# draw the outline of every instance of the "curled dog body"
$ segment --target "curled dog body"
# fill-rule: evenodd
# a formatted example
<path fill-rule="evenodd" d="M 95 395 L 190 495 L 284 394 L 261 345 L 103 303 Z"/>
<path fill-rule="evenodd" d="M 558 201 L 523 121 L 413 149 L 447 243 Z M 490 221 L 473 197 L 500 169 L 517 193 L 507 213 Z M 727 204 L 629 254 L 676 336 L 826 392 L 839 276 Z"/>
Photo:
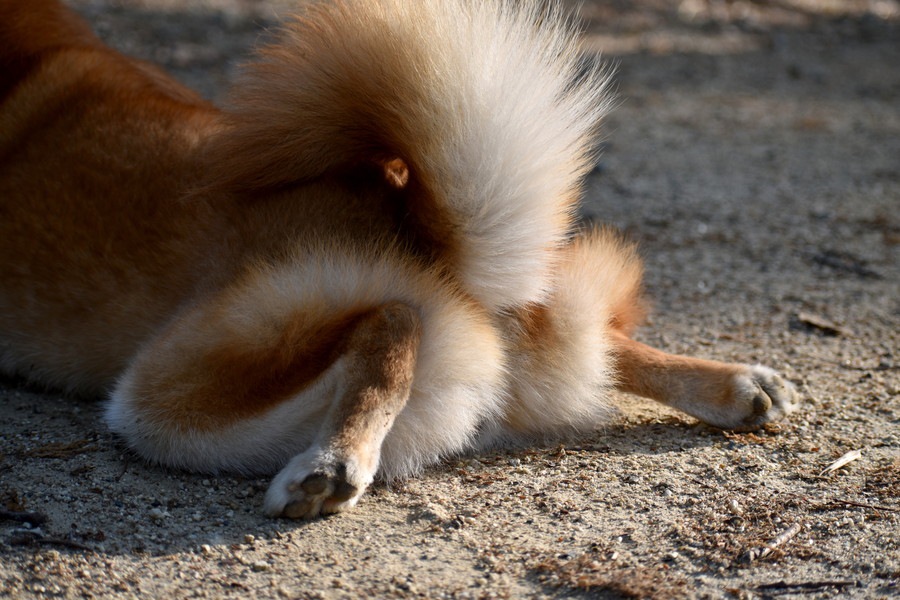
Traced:
<path fill-rule="evenodd" d="M 583 178 L 593 162 L 596 133 L 610 105 L 607 70 L 582 63 L 575 34 L 563 16 L 537 2 L 354 0 L 309 3 L 301 10 L 238 79 L 228 108 L 214 107 L 155 68 L 106 48 L 82 21 L 54 0 L 0 2 L 0 371 L 76 393 L 109 397 L 105 419 L 143 457 L 193 471 L 275 473 L 264 508 L 272 516 L 307 518 L 352 507 L 375 478 L 406 477 L 447 456 L 495 443 L 535 440 L 592 429 L 606 419 L 616 389 L 651 397 L 718 427 L 750 430 L 793 410 L 797 392 L 771 368 L 674 357 L 630 338 L 642 318 L 641 263 L 634 248 L 608 229 L 578 230 L 574 222 Z"/>

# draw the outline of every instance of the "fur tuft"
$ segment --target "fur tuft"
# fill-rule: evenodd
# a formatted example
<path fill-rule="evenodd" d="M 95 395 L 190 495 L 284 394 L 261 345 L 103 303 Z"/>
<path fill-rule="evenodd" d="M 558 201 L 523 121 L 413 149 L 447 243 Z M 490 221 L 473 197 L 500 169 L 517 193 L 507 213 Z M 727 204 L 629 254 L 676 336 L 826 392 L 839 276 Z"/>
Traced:
<path fill-rule="evenodd" d="M 642 264 L 634 248 L 610 229 L 595 229 L 577 238 L 562 251 L 553 294 L 545 304 L 527 306 L 508 315 L 504 327 L 510 337 L 509 401 L 506 410 L 504 426 L 499 433 L 491 431 L 485 438 L 486 444 L 512 437 L 551 439 L 590 429 L 606 421 L 611 409 L 607 402 L 617 382 L 615 358 L 611 330 L 632 329 L 642 317 L 640 295 Z"/>
<path fill-rule="evenodd" d="M 582 177 L 592 163 L 594 133 L 610 104 L 606 70 L 584 66 L 572 28 L 558 12 L 532 0 L 410 2 L 406 0 L 347 0 L 336 3 L 314 3 L 284 29 L 278 44 L 262 51 L 262 61 L 248 68 L 232 104 L 233 126 L 211 145 L 211 186 L 242 193 L 281 187 L 359 165 L 400 159 L 409 167 L 410 187 L 407 210 L 416 225 L 440 241 L 447 260 L 467 291 L 490 309 L 542 301 L 550 291 L 556 250 L 568 235 Z"/>
<path fill-rule="evenodd" d="M 351 365 L 341 357 L 284 400 L 265 405 L 266 395 L 242 393 L 241 386 L 252 385 L 255 376 L 266 382 L 289 379 L 277 366 L 287 361 L 279 356 L 300 354 L 294 372 L 322 359 L 323 350 L 307 351 L 304 344 L 319 344 L 328 336 L 321 328 L 338 315 L 357 314 L 372 307 L 399 300 L 420 308 L 423 328 L 410 398 L 383 443 L 379 473 L 385 480 L 409 476 L 448 455 L 472 447 L 479 423 L 496 420 L 502 411 L 506 372 L 503 342 L 481 309 L 449 288 L 439 275 L 409 262 L 399 252 L 385 251 L 363 259 L 351 248 L 335 244 L 315 243 L 297 248 L 286 266 L 272 267 L 257 264 L 216 297 L 183 310 L 158 337 L 148 342 L 116 385 L 105 417 L 110 426 L 143 456 L 158 462 L 201 471 L 271 472 L 308 447 L 316 437 L 326 410 L 341 395 Z M 242 365 L 255 365 L 232 382 L 233 364 L 221 368 L 222 349 L 239 349 Z"/>

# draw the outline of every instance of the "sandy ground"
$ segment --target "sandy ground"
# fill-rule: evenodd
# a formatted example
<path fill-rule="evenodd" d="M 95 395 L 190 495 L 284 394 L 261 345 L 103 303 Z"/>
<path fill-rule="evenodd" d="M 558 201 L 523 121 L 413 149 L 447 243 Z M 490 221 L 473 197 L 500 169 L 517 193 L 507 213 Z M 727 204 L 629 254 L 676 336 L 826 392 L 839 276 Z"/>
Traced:
<path fill-rule="evenodd" d="M 585 219 L 609 221 L 641 243 L 655 312 L 639 337 L 668 351 L 771 365 L 783 371 L 803 391 L 804 407 L 786 423 L 752 434 L 723 433 L 641 400 L 623 396 L 621 418 L 595 434 L 565 445 L 463 458 L 401 485 L 376 487 L 350 514 L 306 523 L 268 520 L 259 511 L 267 481 L 192 475 L 149 466 L 132 457 L 99 421 L 101 406 L 26 389 L 12 380 L 0 384 L 0 507 L 46 515 L 41 525 L 0 520 L 0 598 L 223 597 L 357 598 L 365 594 L 384 597 L 809 598 L 875 598 L 900 596 L 900 67 L 900 12 L 896 1 L 828 2 L 815 0 L 639 2 L 584 2 L 585 47 L 617 60 L 621 104 L 608 123 L 605 153 L 588 186 Z M 77 4 L 106 39 L 127 52 L 156 60 L 209 97 L 220 98 L 235 69 L 284 7 L 267 3 L 214 0 L 180 8 L 176 1 L 82 0 Z M 825 467 L 851 450 L 861 457 L 827 474 Z"/>

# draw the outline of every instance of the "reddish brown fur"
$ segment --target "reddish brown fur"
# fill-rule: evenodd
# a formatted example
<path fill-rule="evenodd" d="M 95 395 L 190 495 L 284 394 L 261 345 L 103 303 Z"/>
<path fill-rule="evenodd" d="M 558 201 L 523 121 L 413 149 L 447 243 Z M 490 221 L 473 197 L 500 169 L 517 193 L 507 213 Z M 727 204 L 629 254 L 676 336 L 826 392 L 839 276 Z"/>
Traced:
<path fill-rule="evenodd" d="M 333 317 L 329 322 L 311 324 L 303 314 L 281 324 L 274 338 L 263 344 L 251 345 L 244 339 L 221 339 L 218 344 L 200 344 L 196 347 L 163 346 L 156 357 L 162 364 L 144 364 L 147 373 L 166 374 L 137 384 L 138 408 L 155 415 L 161 406 L 166 406 L 160 422 L 188 423 L 200 432 L 221 429 L 260 414 L 308 387 L 347 349 L 347 334 L 353 330 L 361 317 L 357 313 Z"/>
<path fill-rule="evenodd" d="M 0 112 L 0 194 L 4 199 L 0 237 L 0 254 L 17 259 L 0 263 L 0 278 L 16 311 L 14 328 L 31 331 L 36 372 L 87 371 L 84 380 L 110 379 L 124 367 L 123 362 L 195 284 L 208 243 L 217 236 L 217 220 L 206 205 L 183 206 L 178 190 L 196 174 L 196 141 L 213 127 L 217 111 L 187 91 L 99 45 L 79 20 L 49 1 L 4 4 L 0 26 L 0 39 L 18 42 L 25 32 L 30 40 L 22 50 L 32 68 L 3 81 L 9 90 Z M 34 281 L 42 282 L 44 295 L 57 299 L 51 311 L 46 303 L 34 306 L 29 300 Z M 135 273 L 134 264 L 145 265 L 147 277 Z M 159 218 L 176 211 L 184 215 L 179 219 Z M 69 345 L 72 339 L 80 339 L 77 350 Z M 96 270 L 98 259 L 109 268 Z M 106 331 L 121 332 L 115 338 Z"/>
<path fill-rule="evenodd" d="M 637 342 L 623 335 L 614 335 L 619 389 L 665 403 L 672 397 L 690 395 L 707 403 L 723 407 L 731 405 L 734 401 L 731 380 L 744 369 L 738 365 L 669 354 Z"/>
<path fill-rule="evenodd" d="M 610 381 L 631 392 L 655 398 L 723 427 L 756 426 L 789 410 L 794 391 L 769 370 L 668 355 L 628 339 L 644 312 L 640 296 L 641 265 L 633 248 L 605 229 L 583 234 L 564 247 L 540 237 L 537 245 L 557 272 L 547 280 L 546 298 L 506 306 L 490 294 L 487 301 L 463 285 L 466 243 L 460 216 L 443 203 L 437 175 L 409 158 L 421 140 L 392 112 L 381 132 L 320 118 L 284 119 L 251 76 L 238 111 L 225 114 L 150 65 L 123 56 L 103 46 L 82 21 L 53 0 L 0 0 L 0 357 L 2 370 L 79 393 L 102 394 L 117 384 L 127 389 L 119 416 L 137 414 L 134 423 L 116 423 L 145 454 L 203 469 L 267 467 L 295 456 L 274 482 L 268 511 L 291 516 L 309 516 L 352 504 L 376 472 L 382 442 L 419 383 L 420 360 L 431 378 L 415 409 L 433 417 L 444 405 L 429 393 L 457 394 L 460 434 L 424 453 L 423 462 L 460 449 L 482 423 L 467 421 L 470 414 L 527 434 L 584 426 Z M 250 422 L 272 425 L 265 417 L 302 400 L 323 438 L 298 440 L 290 431 L 254 456 L 255 438 L 230 455 L 231 434 Z M 340 62 L 331 65 L 337 84 L 322 101 L 352 121 L 371 122 L 379 109 L 359 72 Z M 577 198 L 575 182 L 558 198 L 547 198 L 555 231 L 567 232 Z M 280 46 L 267 49 L 255 75 L 287 87 L 298 83 L 273 77 L 291 59 Z M 319 279 L 337 255 L 355 260 L 353 274 L 319 285 Z M 387 263 L 406 288 L 384 292 L 370 272 Z M 302 300 L 266 305 L 281 285 Z M 306 144 L 306 135 L 326 140 L 337 127 L 347 138 L 331 144 Z M 459 397 L 461 389 L 492 405 L 482 413 Z M 399 105 L 418 103 L 417 90 L 398 87 Z M 306 398 L 303 393 L 321 382 L 335 398 Z M 587 164 L 577 150 L 571 160 L 573 182 Z M 389 77 L 416 65 L 385 65 Z M 303 285 L 336 293 L 306 296 Z M 330 61 L 328 48 L 316 48 L 316 60 Z M 289 273 L 290 283 L 275 279 L 276 266 Z M 420 465 L 412 460 L 396 468 L 410 473 Z M 355 289 L 360 298 L 344 298 L 341 286 Z M 406 430 L 403 444 L 423 441 Z M 426 345 L 425 322 L 437 328 Z M 304 18 L 316 19 L 324 4 L 310 10 Z M 180 463 L 181 447 L 195 453 Z"/>
<path fill-rule="evenodd" d="M 56 3 L 36 2 L 8 3 L 0 6 L 0 47 L 16 50 L 0 55 L 0 100 L 4 100 L 19 83 L 35 71 L 49 55 L 63 48 L 78 46 L 89 48 L 100 46 L 89 27 L 84 23 L 71 17 L 67 11 L 61 11 Z"/>
<path fill-rule="evenodd" d="M 418 344 L 421 334 L 420 323 L 415 311 L 398 303 L 375 309 L 360 320 L 349 336 L 347 353 L 355 358 L 350 389 L 338 406 L 335 421 L 339 425 L 334 444 L 348 451 L 367 442 L 384 436 L 393 420 L 403 407 L 412 384 Z"/>
<path fill-rule="evenodd" d="M 33 337 L 33 369 L 38 373 L 70 372 L 72 379 L 112 381 L 138 346 L 187 298 L 202 290 L 216 287 L 249 255 L 266 256 L 305 231 L 336 232 L 347 239 L 366 239 L 395 221 L 398 201 L 369 181 L 357 182 L 352 174 L 332 183 L 313 183 L 305 206 L 273 194 L 260 205 L 228 195 L 182 194 L 209 172 L 210 159 L 201 152 L 203 142 L 225 126 L 219 111 L 183 87 L 141 63 L 128 59 L 101 45 L 78 18 L 49 0 L 4 4 L 0 21 L 0 40 L 35 40 L 24 45 L 31 69 L 3 85 L 13 86 L 0 111 L 0 195 L 17 200 L 4 203 L 0 253 L 19 259 L 0 263 L 0 278 L 15 305 L 25 308 L 33 281 L 42 281 L 55 300 L 51 311 L 46 303 L 16 315 L 16 328 L 27 329 Z M 60 210 L 60 198 L 71 198 L 69 210 Z M 59 144 L 59 133 L 65 131 L 66 144 Z M 72 386 L 89 391 L 94 385 Z M 352 189 L 362 184 L 363 196 Z M 77 350 L 68 342 L 79 339 Z M 382 175 L 382 188 L 390 189 Z"/>

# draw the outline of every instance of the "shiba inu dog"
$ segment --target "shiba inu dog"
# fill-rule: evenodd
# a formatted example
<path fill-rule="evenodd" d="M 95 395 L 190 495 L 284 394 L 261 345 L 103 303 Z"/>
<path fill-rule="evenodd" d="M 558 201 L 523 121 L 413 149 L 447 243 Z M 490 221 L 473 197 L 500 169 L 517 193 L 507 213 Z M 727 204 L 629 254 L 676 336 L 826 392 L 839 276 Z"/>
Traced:
<path fill-rule="evenodd" d="M 783 417 L 798 401 L 794 388 L 769 368 L 701 360 L 663 353 L 629 338 L 642 316 L 641 265 L 634 248 L 606 229 L 578 231 L 574 223 L 582 179 L 593 163 L 595 133 L 610 105 L 607 71 L 583 64 L 574 33 L 564 17 L 532 0 L 334 0 L 305 4 L 236 83 L 229 108 L 217 109 L 152 66 L 106 48 L 79 19 L 55 0 L 0 0 L 0 371 L 78 394 L 109 396 L 105 420 L 134 450 L 152 461 L 191 470 L 277 473 L 265 498 L 269 515 L 308 518 L 352 507 L 375 477 L 405 477 L 446 456 L 496 443 L 540 439 L 593 428 L 606 417 L 615 388 L 656 399 L 721 428 L 750 429 Z"/>

